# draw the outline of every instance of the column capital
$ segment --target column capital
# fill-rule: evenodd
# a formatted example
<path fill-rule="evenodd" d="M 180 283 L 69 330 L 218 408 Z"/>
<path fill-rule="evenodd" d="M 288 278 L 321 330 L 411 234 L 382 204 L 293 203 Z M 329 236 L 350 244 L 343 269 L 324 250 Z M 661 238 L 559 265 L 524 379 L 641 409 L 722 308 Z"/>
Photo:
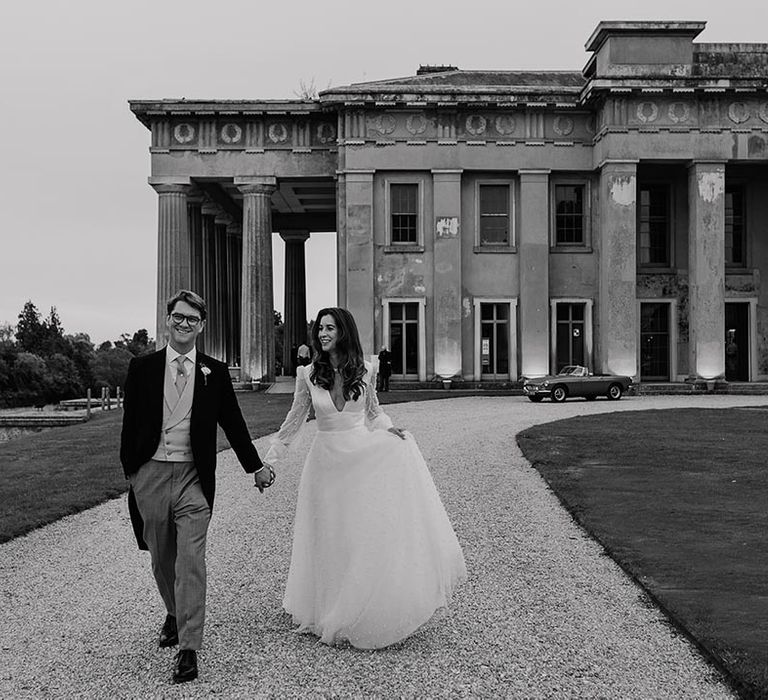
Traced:
<path fill-rule="evenodd" d="M 277 186 L 277 179 L 272 176 L 256 176 L 252 177 L 234 177 L 234 183 L 241 193 L 245 195 L 253 194 L 258 195 L 271 195 L 275 190 Z"/>
<path fill-rule="evenodd" d="M 635 172 L 639 163 L 639 159 L 605 159 L 598 164 L 598 169 L 602 170 L 607 168 L 631 170 Z"/>
<path fill-rule="evenodd" d="M 310 232 L 307 230 L 284 230 L 279 233 L 280 237 L 287 243 L 304 243 L 310 236 Z"/>
<path fill-rule="evenodd" d="M 233 218 L 227 225 L 227 235 L 238 236 L 242 234 L 242 226 L 241 222 Z"/>
<path fill-rule="evenodd" d="M 229 226 L 234 222 L 234 218 L 229 214 L 223 210 L 219 210 L 215 215 L 215 219 L 214 220 L 216 225 L 220 225 Z"/>
<path fill-rule="evenodd" d="M 169 194 L 183 194 L 188 195 L 191 189 L 191 185 L 180 183 L 149 183 L 157 193 L 158 195 Z"/>
<path fill-rule="evenodd" d="M 727 160 L 707 159 L 695 159 L 688 162 L 687 166 L 688 168 L 701 167 L 708 167 L 714 170 L 724 170 L 727 163 Z"/>

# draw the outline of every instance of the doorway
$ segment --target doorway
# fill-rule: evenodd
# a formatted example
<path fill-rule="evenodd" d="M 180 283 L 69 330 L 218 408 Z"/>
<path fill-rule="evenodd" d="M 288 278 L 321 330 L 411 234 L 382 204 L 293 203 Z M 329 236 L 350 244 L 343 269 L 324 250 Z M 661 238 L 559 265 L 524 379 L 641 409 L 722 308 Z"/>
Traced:
<path fill-rule="evenodd" d="M 750 302 L 725 302 L 725 326 L 724 330 L 725 356 L 725 377 L 727 381 L 749 382 L 749 342 Z"/>

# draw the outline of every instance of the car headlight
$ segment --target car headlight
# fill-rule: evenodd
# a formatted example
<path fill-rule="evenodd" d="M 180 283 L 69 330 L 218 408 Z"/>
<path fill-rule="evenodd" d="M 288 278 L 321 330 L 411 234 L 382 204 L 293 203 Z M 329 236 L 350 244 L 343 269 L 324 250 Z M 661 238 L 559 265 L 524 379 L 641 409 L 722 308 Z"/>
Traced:
<path fill-rule="evenodd" d="M 546 387 L 549 386 L 549 381 L 547 381 L 545 380 L 542 384 L 542 386 Z"/>

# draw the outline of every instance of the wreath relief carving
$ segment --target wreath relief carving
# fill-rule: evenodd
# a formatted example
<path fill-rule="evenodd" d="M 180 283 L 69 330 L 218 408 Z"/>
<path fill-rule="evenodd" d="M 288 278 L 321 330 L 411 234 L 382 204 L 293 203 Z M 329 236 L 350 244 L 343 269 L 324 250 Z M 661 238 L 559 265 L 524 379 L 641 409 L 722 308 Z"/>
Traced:
<path fill-rule="evenodd" d="M 728 108 L 728 116 L 734 123 L 739 124 L 746 122 L 750 116 L 750 112 L 747 106 L 742 102 L 732 102 Z"/>
<path fill-rule="evenodd" d="M 470 115 L 466 120 L 466 131 L 474 136 L 479 136 L 485 132 L 487 124 L 485 117 L 478 115 Z"/>
<path fill-rule="evenodd" d="M 514 117 L 511 115 L 500 115 L 495 118 L 494 126 L 497 132 L 505 136 L 513 133 L 515 129 L 516 125 Z"/>
<path fill-rule="evenodd" d="M 427 127 L 427 120 L 423 114 L 415 114 L 408 117 L 406 123 L 407 130 L 413 135 L 418 135 L 423 133 Z"/>
<path fill-rule="evenodd" d="M 690 114 L 690 108 L 686 103 L 680 102 L 670 103 L 668 107 L 668 118 L 674 123 L 683 123 L 689 120 Z"/>
<path fill-rule="evenodd" d="M 764 122 L 768 123 L 768 102 L 762 103 L 759 109 L 759 118 Z"/>
<path fill-rule="evenodd" d="M 174 126 L 174 137 L 177 142 L 181 144 L 185 144 L 191 142 L 195 136 L 195 128 L 190 124 L 186 123 L 182 123 Z"/>
<path fill-rule="evenodd" d="M 656 104 L 652 102 L 642 102 L 637 105 L 636 113 L 638 120 L 643 123 L 652 123 L 657 119 L 659 110 Z"/>
<path fill-rule="evenodd" d="M 270 124 L 268 131 L 268 138 L 274 143 L 284 143 L 288 138 L 288 131 L 285 125 L 281 123 Z"/>
<path fill-rule="evenodd" d="M 389 135 L 395 130 L 396 124 L 395 118 L 391 115 L 385 114 L 376 117 L 373 121 L 373 128 L 381 134 Z"/>
<path fill-rule="evenodd" d="M 573 120 L 569 117 L 561 116 L 557 116 L 554 120 L 553 127 L 554 131 L 560 136 L 566 136 L 572 133 L 574 126 Z"/>
<path fill-rule="evenodd" d="M 329 143 L 336 139 L 336 129 L 334 125 L 330 123 L 320 123 L 317 128 L 317 137 L 320 143 Z"/>
<path fill-rule="evenodd" d="M 228 144 L 232 144 L 240 142 L 242 135 L 242 130 L 239 125 L 232 123 L 228 123 L 223 126 L 221 130 L 221 137 L 222 141 Z"/>

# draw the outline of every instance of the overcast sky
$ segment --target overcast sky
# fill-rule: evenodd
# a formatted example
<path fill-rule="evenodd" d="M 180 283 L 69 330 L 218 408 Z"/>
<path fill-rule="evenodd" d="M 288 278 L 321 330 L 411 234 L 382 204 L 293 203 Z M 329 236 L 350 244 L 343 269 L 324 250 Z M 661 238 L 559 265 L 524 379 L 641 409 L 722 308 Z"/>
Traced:
<path fill-rule="evenodd" d="M 464 69 L 581 70 L 589 57 L 583 47 L 599 20 L 666 19 L 707 21 L 699 42 L 768 42 L 768 4 L 763 0 L 734 0 L 718 3 L 660 0 L 627 3 L 599 0 L 532 2 L 489 0 L 481 2 L 294 0 L 288 2 L 168 0 L 48 0 L 3 1 L 0 13 L 0 323 L 15 323 L 24 302 L 31 299 L 44 314 L 55 305 L 67 333 L 88 332 L 95 343 L 146 327 L 153 336 L 156 283 L 157 196 L 148 185 L 150 133 L 129 113 L 128 99 L 182 98 L 225 99 L 293 98 L 302 81 L 320 87 L 412 75 L 420 64 L 452 64 Z M 308 314 L 335 302 L 334 235 L 314 236 L 308 249 Z M 282 310 L 282 257 L 279 249 L 275 258 L 276 308 Z"/>

